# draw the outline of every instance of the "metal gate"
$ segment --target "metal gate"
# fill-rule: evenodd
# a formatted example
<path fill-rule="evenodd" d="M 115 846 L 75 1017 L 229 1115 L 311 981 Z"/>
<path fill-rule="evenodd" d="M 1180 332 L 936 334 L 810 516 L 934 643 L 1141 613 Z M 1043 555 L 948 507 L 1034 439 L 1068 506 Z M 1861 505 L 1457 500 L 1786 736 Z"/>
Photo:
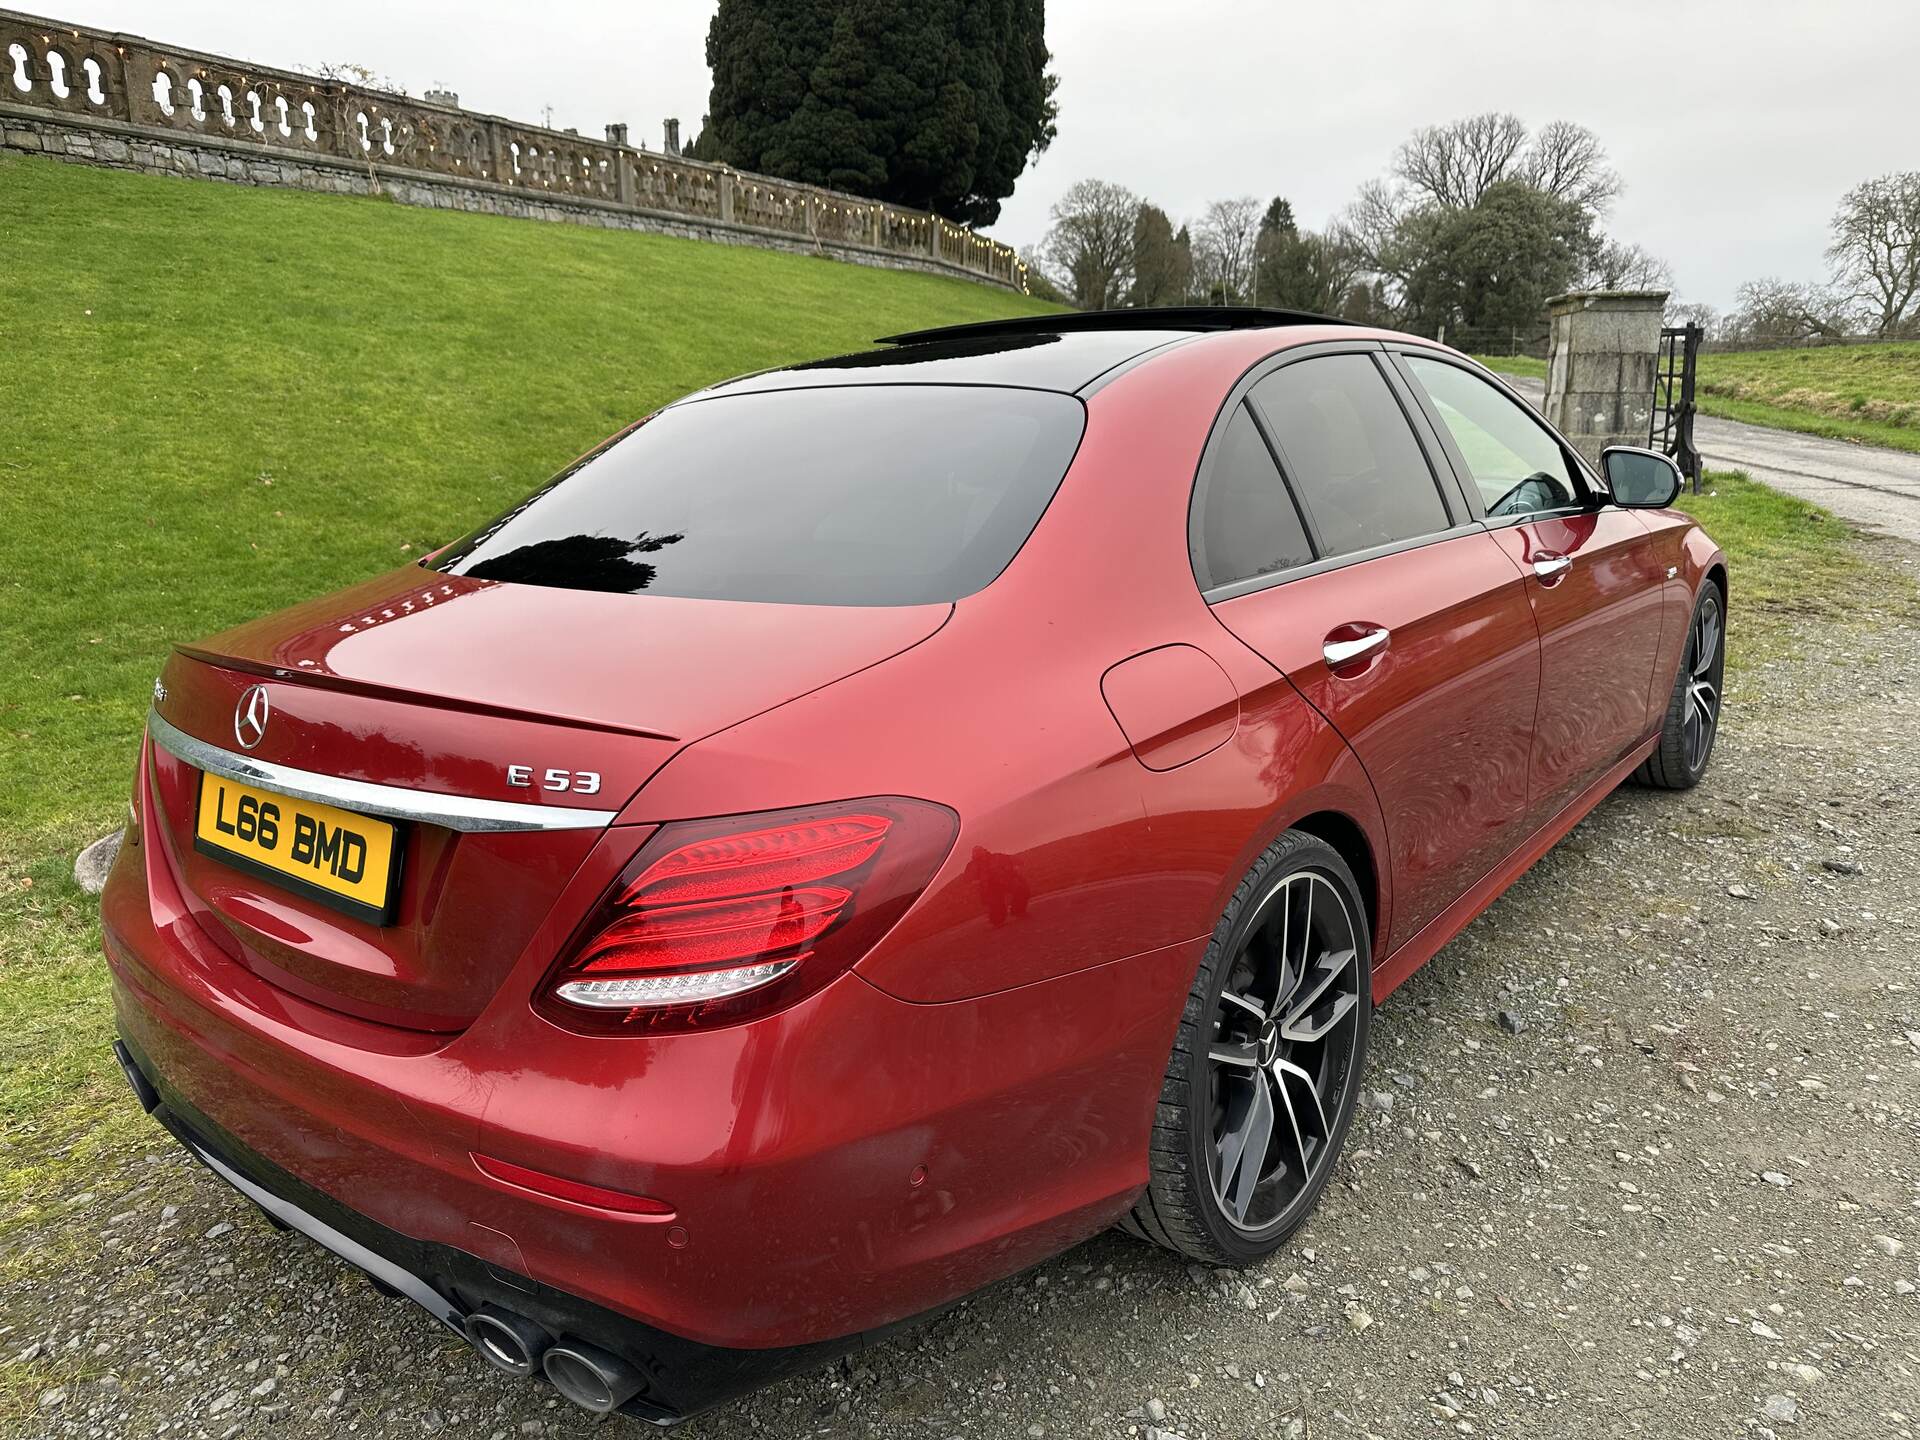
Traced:
<path fill-rule="evenodd" d="M 1695 396 L 1697 356 L 1704 333 L 1702 326 L 1691 323 L 1663 329 L 1654 380 L 1653 404 L 1650 415 L 1649 446 L 1673 458 L 1695 493 L 1699 493 L 1703 463 L 1694 442 Z"/>

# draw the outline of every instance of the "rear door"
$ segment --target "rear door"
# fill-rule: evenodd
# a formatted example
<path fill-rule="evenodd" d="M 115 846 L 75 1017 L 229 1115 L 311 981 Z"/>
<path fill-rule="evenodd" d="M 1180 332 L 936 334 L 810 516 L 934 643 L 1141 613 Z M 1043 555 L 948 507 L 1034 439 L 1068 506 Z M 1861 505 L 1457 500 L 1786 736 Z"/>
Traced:
<path fill-rule="evenodd" d="M 1190 533 L 1198 575 L 1219 621 L 1283 672 L 1350 743 L 1370 775 L 1386 818 L 1394 882 L 1387 952 L 1397 949 L 1517 845 L 1527 816 L 1527 771 L 1539 674 L 1538 640 L 1519 573 L 1468 509 L 1450 475 L 1436 472 L 1416 431 L 1425 434 L 1376 347 L 1288 356 L 1243 384 L 1202 468 Z"/>
<path fill-rule="evenodd" d="M 1543 823 L 1624 757 L 1649 731 L 1649 693 L 1662 622 L 1663 564 L 1649 529 L 1633 513 L 1608 504 L 1599 483 L 1529 407 L 1476 372 L 1439 354 L 1406 349 L 1398 357 L 1458 473 L 1467 499 L 1523 574 L 1541 637 L 1541 686 L 1531 765 L 1530 808 L 1535 824 Z"/>

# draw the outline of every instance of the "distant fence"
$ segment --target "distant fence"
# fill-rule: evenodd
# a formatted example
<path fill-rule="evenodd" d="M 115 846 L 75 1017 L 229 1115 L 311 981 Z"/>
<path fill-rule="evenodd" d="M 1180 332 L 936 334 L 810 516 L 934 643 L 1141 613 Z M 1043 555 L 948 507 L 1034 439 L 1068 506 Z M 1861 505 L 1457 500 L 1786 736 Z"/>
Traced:
<path fill-rule="evenodd" d="M 1722 353 L 1792 349 L 1814 349 L 1879 344 L 1920 344 L 1920 332 L 1905 335 L 1883 336 L 1875 334 L 1861 335 L 1780 337 L 1738 337 L 1726 339 L 1709 338 L 1703 345 L 1703 350 Z"/>
<path fill-rule="evenodd" d="M 1511 357 L 1528 357 L 1545 360 L 1549 354 L 1550 330 L 1543 318 L 1542 323 L 1535 327 L 1446 327 L 1444 333 L 1437 337 L 1446 344 L 1469 354 Z"/>
<path fill-rule="evenodd" d="M 625 145 L 625 126 L 611 126 L 605 143 L 442 104 L 0 10 L 0 148 L 145 171 L 346 193 L 383 193 L 407 203 L 626 228 L 826 255 L 859 263 L 956 273 L 1025 292 L 1027 268 L 1012 249 L 930 213 Z"/>
<path fill-rule="evenodd" d="M 1470 327 L 1447 327 L 1440 337 L 1446 344 L 1468 353 L 1487 356 L 1549 358 L 1550 334 L 1546 328 Z M 1848 335 L 1808 337 L 1742 337 L 1727 339 L 1708 338 L 1701 346 L 1702 353 L 1728 353 L 1790 349 L 1813 349 L 1874 344 L 1920 344 L 1920 335 L 1906 336 Z"/>

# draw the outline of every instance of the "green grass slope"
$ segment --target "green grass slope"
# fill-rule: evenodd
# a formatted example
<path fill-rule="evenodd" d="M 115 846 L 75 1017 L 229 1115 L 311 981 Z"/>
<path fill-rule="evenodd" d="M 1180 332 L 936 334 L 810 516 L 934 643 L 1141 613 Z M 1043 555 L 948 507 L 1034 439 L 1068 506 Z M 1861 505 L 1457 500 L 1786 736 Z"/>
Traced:
<path fill-rule="evenodd" d="M 1 737 L 9 754 L 0 776 L 0 846 L 57 828 L 74 835 L 111 826 L 155 670 L 170 640 L 187 639 L 400 563 L 503 509 L 584 448 L 670 398 L 729 374 L 855 348 L 891 331 L 1051 308 L 977 283 L 718 244 L 408 207 L 385 202 L 146 177 L 39 160 L 0 158 L 0 504 Z"/>
<path fill-rule="evenodd" d="M 977 283 L 716 244 L 413 208 L 386 202 L 168 180 L 0 155 L 0 1013 L 0 1290 L 20 1256 L 6 1236 L 92 1171 L 95 1155 L 152 1138 L 114 1070 L 95 904 L 70 879 L 74 851 L 120 822 L 152 679 L 168 646 L 404 562 L 503 509 L 584 448 L 668 399 L 729 374 L 860 347 L 891 331 L 1050 308 Z"/>
<path fill-rule="evenodd" d="M 1905 450 L 1920 451 L 1920 342 L 1894 343 L 1765 351 L 1707 352 L 1699 357 L 1697 404 L 1703 414 L 1771 427 Z M 1476 356 L 1496 372 L 1545 379 L 1546 362 L 1525 357 Z"/>

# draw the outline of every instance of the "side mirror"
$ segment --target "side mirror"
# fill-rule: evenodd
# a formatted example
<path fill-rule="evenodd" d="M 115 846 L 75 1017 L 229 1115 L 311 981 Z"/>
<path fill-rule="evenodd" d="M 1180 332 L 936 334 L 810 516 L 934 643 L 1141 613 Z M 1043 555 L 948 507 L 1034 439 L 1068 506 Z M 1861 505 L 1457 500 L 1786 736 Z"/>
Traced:
<path fill-rule="evenodd" d="M 1683 477 L 1676 463 L 1665 454 L 1645 448 L 1620 446 L 1605 448 L 1601 454 L 1602 467 L 1615 503 L 1626 508 L 1664 508 L 1672 505 L 1682 490 Z"/>

